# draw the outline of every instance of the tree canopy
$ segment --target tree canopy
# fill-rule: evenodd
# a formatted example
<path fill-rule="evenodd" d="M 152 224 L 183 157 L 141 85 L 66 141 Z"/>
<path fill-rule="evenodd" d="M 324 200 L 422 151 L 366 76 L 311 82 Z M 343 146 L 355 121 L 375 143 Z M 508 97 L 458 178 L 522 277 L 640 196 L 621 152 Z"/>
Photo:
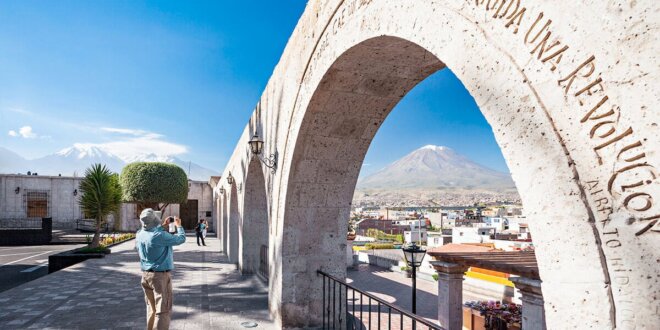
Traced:
<path fill-rule="evenodd" d="M 174 164 L 159 162 L 134 162 L 124 167 L 120 177 L 120 182 L 123 193 L 123 200 L 126 202 L 137 203 L 145 206 L 150 205 L 166 204 L 163 206 L 158 206 L 158 209 L 163 209 L 167 204 L 174 203 L 186 203 L 188 192 L 188 179 L 183 169 Z"/>

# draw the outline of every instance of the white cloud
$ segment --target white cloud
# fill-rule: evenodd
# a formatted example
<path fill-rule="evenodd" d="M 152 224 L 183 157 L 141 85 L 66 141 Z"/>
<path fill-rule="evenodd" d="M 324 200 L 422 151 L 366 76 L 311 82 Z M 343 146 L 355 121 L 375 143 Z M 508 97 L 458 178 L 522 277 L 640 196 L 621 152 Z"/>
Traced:
<path fill-rule="evenodd" d="M 20 108 L 8 108 L 7 110 L 12 112 L 21 114 L 26 115 L 33 115 L 33 113 L 27 110 Z"/>
<path fill-rule="evenodd" d="M 8 133 L 9 136 L 16 137 L 20 137 L 18 136 L 28 139 L 30 139 L 38 137 L 38 135 L 32 131 L 32 127 L 30 126 L 22 126 L 18 131 L 18 132 L 14 130 L 10 130 Z"/>
<path fill-rule="evenodd" d="M 32 131 L 32 127 L 30 126 L 24 126 L 19 129 L 19 134 L 24 138 L 36 138 L 37 136 L 38 135 L 33 132 Z"/>
<path fill-rule="evenodd" d="M 131 161 L 142 155 L 153 154 L 157 156 L 173 156 L 186 153 L 188 150 L 187 146 L 171 142 L 165 140 L 163 135 L 143 130 L 104 127 L 100 130 L 118 135 L 113 137 L 112 142 L 100 143 L 79 143 L 76 145 L 89 146 L 94 146 L 106 151 L 119 157 L 125 161 Z"/>
<path fill-rule="evenodd" d="M 157 134 L 142 130 L 136 129 L 117 128 L 107 127 L 102 127 L 101 130 L 107 132 L 120 134 L 138 136 L 142 136 L 161 137 L 162 135 Z"/>

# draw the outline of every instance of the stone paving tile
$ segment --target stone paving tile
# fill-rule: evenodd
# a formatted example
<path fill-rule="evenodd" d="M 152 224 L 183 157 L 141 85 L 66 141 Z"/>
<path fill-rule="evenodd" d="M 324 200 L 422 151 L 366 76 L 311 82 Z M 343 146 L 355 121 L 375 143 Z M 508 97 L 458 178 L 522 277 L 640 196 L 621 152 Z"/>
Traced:
<path fill-rule="evenodd" d="M 112 248 L 113 253 L 102 259 L 92 259 L 0 293 L 0 301 L 3 307 L 0 313 L 0 328 L 9 329 L 145 329 L 146 308 L 140 283 L 140 272 L 133 240 Z M 174 301 L 171 329 L 244 329 L 239 323 L 249 321 L 259 323 L 258 329 L 276 329 L 268 316 L 268 294 L 266 285 L 253 276 L 242 276 L 220 251 L 219 241 L 212 237 L 207 238 L 207 247 L 197 247 L 193 237 L 189 235 L 185 244 L 175 248 L 175 269 L 173 273 Z"/>

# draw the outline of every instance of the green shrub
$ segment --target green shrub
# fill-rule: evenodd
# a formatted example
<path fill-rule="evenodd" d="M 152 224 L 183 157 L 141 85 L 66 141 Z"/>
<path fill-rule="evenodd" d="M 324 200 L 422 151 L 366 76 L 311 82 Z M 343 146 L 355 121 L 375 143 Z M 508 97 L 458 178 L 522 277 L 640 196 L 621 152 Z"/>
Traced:
<path fill-rule="evenodd" d="M 366 249 L 394 249 L 394 245 L 393 244 L 385 243 L 369 243 L 365 244 L 365 246 Z"/>
<path fill-rule="evenodd" d="M 432 278 L 436 281 L 438 281 L 439 277 L 437 273 L 433 273 L 435 274 L 432 274 Z"/>
<path fill-rule="evenodd" d="M 188 179 L 183 169 L 173 164 L 158 162 L 136 162 L 126 165 L 122 171 L 120 178 L 120 183 L 122 187 L 124 202 L 137 203 L 142 207 L 153 207 L 160 210 L 164 209 L 169 203 L 182 203 L 186 202 L 188 193 Z M 165 205 L 158 205 L 161 203 Z"/>
<path fill-rule="evenodd" d="M 367 229 L 366 236 L 374 238 L 378 240 L 397 242 L 403 243 L 404 239 L 403 235 L 399 234 L 387 234 L 382 231 L 379 230 L 374 228 L 369 228 L 371 229 Z"/>

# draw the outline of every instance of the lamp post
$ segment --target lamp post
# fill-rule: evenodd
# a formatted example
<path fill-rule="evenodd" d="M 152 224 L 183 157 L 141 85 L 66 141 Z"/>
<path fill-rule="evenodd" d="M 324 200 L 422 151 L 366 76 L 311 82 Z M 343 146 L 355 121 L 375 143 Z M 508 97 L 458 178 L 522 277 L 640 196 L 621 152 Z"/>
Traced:
<path fill-rule="evenodd" d="M 256 133 L 248 143 L 251 153 L 257 156 L 257 157 L 266 167 L 270 168 L 272 173 L 275 173 L 277 166 L 277 153 L 272 154 L 268 157 L 259 156 L 263 153 L 264 141 L 260 139 L 260 138 Z"/>
<path fill-rule="evenodd" d="M 416 268 L 420 266 L 424 257 L 426 253 L 426 250 L 417 245 L 414 241 L 411 244 L 404 248 L 403 247 L 404 256 L 408 266 L 412 268 L 412 310 L 413 314 L 416 314 Z"/>

